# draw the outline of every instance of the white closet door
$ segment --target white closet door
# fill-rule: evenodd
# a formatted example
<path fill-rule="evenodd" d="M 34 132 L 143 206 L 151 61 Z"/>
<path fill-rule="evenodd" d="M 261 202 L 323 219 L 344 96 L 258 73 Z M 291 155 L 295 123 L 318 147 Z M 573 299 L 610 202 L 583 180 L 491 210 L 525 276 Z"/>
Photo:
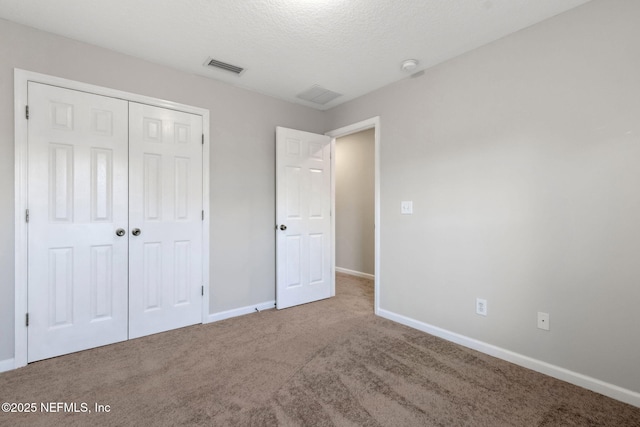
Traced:
<path fill-rule="evenodd" d="M 130 240 L 130 286 L 129 337 L 134 338 L 198 323 L 202 321 L 202 178 L 202 116 L 130 102 L 129 120 L 130 138 L 129 176 Z"/>
<path fill-rule="evenodd" d="M 127 282 L 128 244 L 126 235 L 128 215 L 127 198 L 127 101 L 30 82 L 28 86 L 30 117 L 28 124 L 29 146 L 28 204 L 30 215 L 28 227 L 28 305 L 29 317 L 28 340 L 28 361 L 34 361 L 127 339 Z M 123 236 L 115 234 L 121 227 Z"/>
<path fill-rule="evenodd" d="M 331 139 L 327 136 L 285 128 L 277 127 L 276 132 L 276 219 L 277 223 L 276 236 L 276 305 L 278 309 L 285 308 L 330 297 L 333 278 L 331 274 L 331 218 L 330 213 L 331 203 L 330 146 Z"/>

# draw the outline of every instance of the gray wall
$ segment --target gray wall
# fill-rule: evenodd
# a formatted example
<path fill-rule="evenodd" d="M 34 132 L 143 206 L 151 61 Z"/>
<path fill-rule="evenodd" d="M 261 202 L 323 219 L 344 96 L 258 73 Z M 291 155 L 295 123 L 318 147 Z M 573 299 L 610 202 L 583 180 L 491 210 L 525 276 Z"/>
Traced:
<path fill-rule="evenodd" d="M 381 308 L 638 392 L 640 388 L 640 338 L 640 189 L 640 2 L 633 0 L 597 0 L 437 66 L 420 77 L 407 79 L 328 111 L 327 129 L 335 129 L 379 114 L 381 122 Z M 550 332 L 536 329 L 536 311 L 550 312 Z M 488 317 L 475 315 L 475 297 L 488 299 Z M 401 200 L 414 200 L 414 216 L 400 215 Z"/>
<path fill-rule="evenodd" d="M 336 266 L 363 273 L 374 274 L 374 152 L 375 145 L 374 136 L 374 128 L 336 139 L 335 152 L 335 172 L 336 186 L 335 195 L 336 239 Z"/>
<path fill-rule="evenodd" d="M 274 155 L 275 126 L 283 126 L 319 132 L 324 130 L 322 112 L 281 101 L 201 77 L 182 72 L 8 22 L 0 19 L 0 147 L 0 243 L 0 361 L 12 358 L 14 343 L 14 157 L 13 68 L 19 68 L 210 109 L 211 116 L 211 313 L 252 305 L 275 299 L 275 244 L 273 226 L 275 222 Z"/>

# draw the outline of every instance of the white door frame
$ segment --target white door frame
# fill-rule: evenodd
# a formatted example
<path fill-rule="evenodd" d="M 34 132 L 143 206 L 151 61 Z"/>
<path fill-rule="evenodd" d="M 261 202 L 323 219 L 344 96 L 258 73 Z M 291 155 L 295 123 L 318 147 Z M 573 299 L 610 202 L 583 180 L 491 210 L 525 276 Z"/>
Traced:
<path fill-rule="evenodd" d="M 209 314 L 209 251 L 210 220 L 209 215 L 209 170 L 210 156 L 209 129 L 210 115 L 209 110 L 192 106 L 84 83 L 15 68 L 14 73 L 15 184 L 15 327 L 14 369 L 27 365 L 27 355 L 28 331 L 25 320 L 28 309 L 28 268 L 27 235 L 28 229 L 25 219 L 28 197 L 28 167 L 28 122 L 25 116 L 26 107 L 28 103 L 27 83 L 31 81 L 95 94 L 194 114 L 202 116 L 204 140 L 203 151 L 203 206 L 204 210 L 202 256 L 204 294 L 202 304 L 202 318 L 203 324 Z"/>
<path fill-rule="evenodd" d="M 374 314 L 379 315 L 380 299 L 379 293 L 380 289 L 380 117 L 376 116 L 326 133 L 324 134 L 332 138 L 331 145 L 331 180 L 332 184 L 331 193 L 331 209 L 332 213 L 331 220 L 331 236 L 333 244 L 331 266 L 332 264 L 332 273 L 335 277 L 335 255 L 336 249 L 335 244 L 336 240 L 335 231 L 335 166 L 335 147 L 336 139 L 342 137 L 365 130 L 373 128 L 375 144 L 374 151 L 374 172 L 375 176 L 374 193 L 374 274 Z M 335 297 L 335 279 L 332 284 L 332 290 L 331 295 Z"/>

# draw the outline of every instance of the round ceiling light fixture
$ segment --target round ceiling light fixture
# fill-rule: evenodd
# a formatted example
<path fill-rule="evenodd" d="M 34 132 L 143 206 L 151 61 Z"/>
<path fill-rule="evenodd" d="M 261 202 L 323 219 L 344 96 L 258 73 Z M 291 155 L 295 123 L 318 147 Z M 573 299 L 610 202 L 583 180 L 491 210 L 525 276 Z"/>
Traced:
<path fill-rule="evenodd" d="M 409 59 L 404 61 L 403 61 L 401 65 L 401 70 L 405 72 L 410 72 L 414 71 L 417 67 L 418 63 L 418 61 L 414 59 Z"/>

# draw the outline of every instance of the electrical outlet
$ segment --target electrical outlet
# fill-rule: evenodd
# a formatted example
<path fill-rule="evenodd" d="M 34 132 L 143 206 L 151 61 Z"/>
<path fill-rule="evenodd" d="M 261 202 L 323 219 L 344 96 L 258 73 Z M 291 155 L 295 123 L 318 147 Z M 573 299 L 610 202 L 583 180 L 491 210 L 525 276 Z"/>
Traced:
<path fill-rule="evenodd" d="M 413 202 L 411 201 L 402 201 L 401 204 L 401 214 L 413 214 Z"/>
<path fill-rule="evenodd" d="M 480 315 L 487 316 L 487 300 L 485 299 L 477 298 L 476 301 L 476 313 Z"/>
<path fill-rule="evenodd" d="M 550 330 L 549 319 L 549 313 L 539 312 L 537 314 L 537 327 L 540 329 L 549 331 Z"/>

